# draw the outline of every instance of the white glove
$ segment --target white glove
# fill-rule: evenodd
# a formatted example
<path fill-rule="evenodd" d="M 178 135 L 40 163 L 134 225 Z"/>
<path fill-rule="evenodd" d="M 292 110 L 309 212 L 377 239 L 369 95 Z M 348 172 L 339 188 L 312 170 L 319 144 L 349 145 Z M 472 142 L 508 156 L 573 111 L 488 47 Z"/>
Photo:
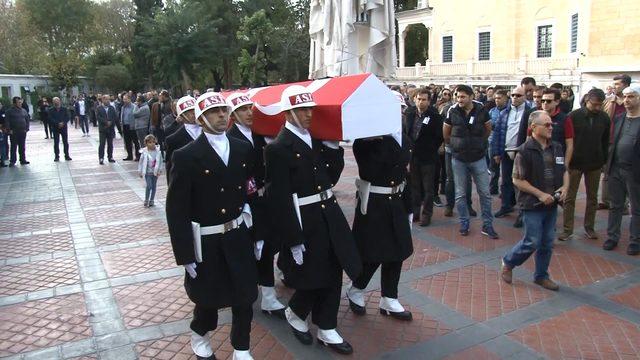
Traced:
<path fill-rule="evenodd" d="M 326 146 L 333 149 L 339 149 L 339 142 L 337 141 L 323 141 L 322 143 Z"/>
<path fill-rule="evenodd" d="M 410 229 L 412 229 L 413 221 L 413 217 L 414 217 L 413 213 L 410 213 L 409 215 L 408 213 L 408 217 Z"/>
<path fill-rule="evenodd" d="M 303 252 L 306 251 L 305 246 L 303 245 L 297 245 L 290 248 L 291 252 L 295 262 L 298 266 L 303 264 Z"/>
<path fill-rule="evenodd" d="M 187 264 L 183 265 L 185 269 L 192 279 L 195 279 L 197 275 L 196 271 L 195 270 L 197 265 L 195 264 L 197 263 L 189 263 L 191 264 Z"/>
<path fill-rule="evenodd" d="M 263 248 L 264 244 L 264 240 L 259 240 L 255 242 L 254 247 L 254 253 L 256 260 L 260 260 L 261 258 Z"/>

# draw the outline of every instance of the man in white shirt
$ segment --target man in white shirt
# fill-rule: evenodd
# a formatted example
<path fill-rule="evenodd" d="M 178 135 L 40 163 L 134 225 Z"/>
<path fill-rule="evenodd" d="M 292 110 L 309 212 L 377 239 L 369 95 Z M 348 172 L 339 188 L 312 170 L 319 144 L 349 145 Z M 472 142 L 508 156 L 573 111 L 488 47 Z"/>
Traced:
<path fill-rule="evenodd" d="M 87 104 L 84 97 L 84 94 L 80 94 L 78 100 L 75 104 L 75 112 L 78 119 L 80 123 L 83 134 L 83 137 L 89 135 L 89 128 L 87 114 Z"/>

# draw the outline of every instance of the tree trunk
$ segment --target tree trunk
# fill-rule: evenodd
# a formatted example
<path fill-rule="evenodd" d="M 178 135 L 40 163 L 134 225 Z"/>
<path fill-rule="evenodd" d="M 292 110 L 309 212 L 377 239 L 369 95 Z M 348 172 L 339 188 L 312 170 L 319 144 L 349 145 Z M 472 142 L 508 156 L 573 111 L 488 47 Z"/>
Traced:
<path fill-rule="evenodd" d="M 191 88 L 191 84 L 192 82 L 184 67 L 181 67 L 180 70 L 182 78 L 182 82 L 185 89 L 189 89 Z"/>
<path fill-rule="evenodd" d="M 223 60 L 223 73 L 224 87 L 227 89 L 231 89 L 231 88 L 233 84 L 233 69 L 229 60 L 228 57 L 224 57 Z"/>
<path fill-rule="evenodd" d="M 250 82 L 251 80 L 251 85 L 254 86 L 257 82 L 257 71 L 259 55 L 260 43 L 260 39 L 257 40 L 255 55 L 254 53 L 254 62 Z"/>
<path fill-rule="evenodd" d="M 214 80 L 215 83 L 214 88 L 217 92 L 218 91 L 222 88 L 222 79 L 219 72 L 216 70 L 212 70 L 212 73 Z"/>

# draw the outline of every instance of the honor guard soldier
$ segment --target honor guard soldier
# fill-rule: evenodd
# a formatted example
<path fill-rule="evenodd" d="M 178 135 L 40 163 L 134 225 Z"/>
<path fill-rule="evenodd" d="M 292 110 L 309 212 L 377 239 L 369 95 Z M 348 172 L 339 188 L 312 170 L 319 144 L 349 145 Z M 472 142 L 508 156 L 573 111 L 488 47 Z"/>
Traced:
<path fill-rule="evenodd" d="M 224 98 L 220 94 L 211 92 L 201 95 L 196 102 L 196 118 L 204 131 L 193 142 L 173 152 L 172 180 L 169 186 L 166 205 L 167 219 L 174 255 L 178 264 L 185 267 L 185 289 L 190 299 L 195 303 L 194 316 L 190 326 L 192 331 L 191 346 L 198 359 L 214 359 L 209 336 L 211 331 L 217 328 L 218 309 L 231 307 L 232 313 L 231 343 L 234 349 L 233 359 L 252 359 L 249 351 L 252 314 L 252 304 L 257 298 L 257 274 L 253 249 L 253 242 L 248 228 L 251 227 L 251 213 L 248 203 L 248 195 L 254 188 L 251 172 L 252 155 L 250 146 L 246 142 L 227 137 L 228 109 Z"/>
<path fill-rule="evenodd" d="M 314 342 L 306 320 L 310 313 L 313 321 L 318 327 L 317 339 L 340 354 L 349 354 L 353 352 L 351 345 L 340 336 L 336 330 L 341 291 L 343 268 L 351 279 L 355 279 L 360 273 L 362 266 L 349 226 L 331 189 L 337 182 L 344 166 L 343 151 L 336 142 L 320 141 L 312 138 L 308 130 L 311 126 L 314 101 L 311 93 L 301 86 L 293 84 L 283 91 L 280 106 L 286 118 L 285 125 L 275 140 L 265 148 L 267 198 L 277 237 L 282 243 L 278 261 L 279 268 L 283 271 L 288 286 L 295 290 L 284 313 L 296 338 L 304 344 L 308 345 Z"/>
<path fill-rule="evenodd" d="M 234 122 L 226 133 L 230 136 L 250 143 L 253 150 L 253 176 L 255 180 L 256 190 L 249 197 L 249 203 L 252 211 L 254 239 L 256 239 L 254 250 L 257 262 L 258 274 L 258 281 L 261 291 L 261 308 L 263 313 L 274 315 L 283 319 L 285 306 L 278 301 L 275 290 L 274 265 L 274 257 L 278 248 L 271 231 L 271 226 L 266 200 L 264 196 L 264 178 L 265 174 L 264 155 L 264 149 L 266 145 L 265 137 L 252 132 L 253 117 L 252 110 L 253 103 L 246 94 L 236 93 L 227 97 L 227 104 L 230 110 L 230 119 Z"/>
<path fill-rule="evenodd" d="M 173 165 L 173 161 L 172 156 L 173 152 L 188 144 L 194 140 L 201 134 L 202 130 L 196 119 L 195 112 L 196 99 L 190 96 L 184 96 L 178 100 L 176 107 L 177 109 L 177 119 L 181 119 L 183 126 L 182 126 L 172 134 L 165 139 L 166 147 L 166 154 L 165 161 L 167 181 L 169 183 L 171 179 L 171 169 Z"/>
<path fill-rule="evenodd" d="M 411 144 L 408 137 L 399 133 L 393 136 L 389 135 L 356 140 L 353 144 L 353 151 L 358 167 L 360 178 L 356 180 L 357 192 L 357 201 L 353 226 L 353 234 L 363 262 L 363 271 L 347 290 L 347 295 L 351 310 L 358 315 L 366 315 L 364 291 L 375 272 L 381 264 L 381 296 L 379 305 L 380 313 L 402 320 L 412 321 L 412 314 L 398 302 L 398 287 L 403 261 L 413 253 L 411 232 L 412 210 L 410 187 L 407 183 L 407 169 L 411 156 Z"/>

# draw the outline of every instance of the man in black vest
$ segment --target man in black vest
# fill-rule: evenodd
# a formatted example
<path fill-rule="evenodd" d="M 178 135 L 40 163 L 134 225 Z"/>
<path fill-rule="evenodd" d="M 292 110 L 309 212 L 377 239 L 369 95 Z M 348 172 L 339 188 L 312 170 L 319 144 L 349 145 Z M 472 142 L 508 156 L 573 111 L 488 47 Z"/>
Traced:
<path fill-rule="evenodd" d="M 183 125 L 171 135 L 166 138 L 166 160 L 165 162 L 167 178 L 167 182 L 169 183 L 171 179 L 171 169 L 173 165 L 173 160 L 172 155 L 174 151 L 179 149 L 188 144 L 198 137 L 202 131 L 201 127 L 196 123 L 195 108 L 196 99 L 190 96 L 184 96 L 178 100 L 177 107 L 177 118 L 182 119 Z"/>
<path fill-rule="evenodd" d="M 428 226 L 431 222 L 433 211 L 434 198 L 436 190 L 433 185 L 436 178 L 439 174 L 437 163 L 439 159 L 438 150 L 443 141 L 442 129 L 443 125 L 442 117 L 430 103 L 431 93 L 427 88 L 421 88 L 415 97 L 416 111 L 407 117 L 407 132 L 413 143 L 412 147 L 413 151 L 410 164 L 410 182 L 413 208 L 412 213 L 419 218 L 420 226 Z"/>
<path fill-rule="evenodd" d="M 62 136 L 63 147 L 65 158 L 68 161 L 72 160 L 69 154 L 68 129 L 69 116 L 66 108 L 61 105 L 61 101 L 59 97 L 53 97 L 53 106 L 48 111 L 48 118 L 49 126 L 54 142 L 54 161 L 59 161 L 59 145 L 60 139 Z"/>
<path fill-rule="evenodd" d="M 319 341 L 342 354 L 349 354 L 353 352 L 351 345 L 340 336 L 336 330 L 342 283 L 343 269 L 351 279 L 356 279 L 362 268 L 360 258 L 348 224 L 331 188 L 337 183 L 344 166 L 343 149 L 335 142 L 313 140 L 308 130 L 311 125 L 314 102 L 311 94 L 301 85 L 292 85 L 282 92 L 280 107 L 286 118 L 285 125 L 276 139 L 265 148 L 267 201 L 273 218 L 275 235 L 282 242 L 278 264 L 284 273 L 287 284 L 296 290 L 289 302 L 285 315 L 297 339 L 307 345 L 314 342 L 305 319 L 311 314 L 312 320 L 319 328 L 317 336 Z"/>
<path fill-rule="evenodd" d="M 115 108 L 110 105 L 110 99 L 109 95 L 103 95 L 101 99 L 103 104 L 97 105 L 96 116 L 99 128 L 99 162 L 102 166 L 104 163 L 104 152 L 105 144 L 106 142 L 108 161 L 111 163 L 115 163 L 113 156 L 113 140 L 115 137 L 116 122 L 118 121 L 118 117 Z"/>
<path fill-rule="evenodd" d="M 247 195 L 253 181 L 251 174 L 252 159 L 250 146 L 245 142 L 227 136 L 228 112 L 225 100 L 221 94 L 210 92 L 199 97 L 197 101 L 197 119 L 204 131 L 192 142 L 173 153 L 172 180 L 169 185 L 166 204 L 167 218 L 172 245 L 177 264 L 185 266 L 185 289 L 190 299 L 195 303 L 194 316 L 191 322 L 191 346 L 198 359 L 215 359 L 210 343 L 209 332 L 217 328 L 219 308 L 232 307 L 231 343 L 234 349 L 233 359 L 252 359 L 249 350 L 252 310 L 251 305 L 257 298 L 255 261 L 253 251 L 253 242 L 248 229 L 251 225 L 251 215 Z"/>
<path fill-rule="evenodd" d="M 549 115 L 544 111 L 539 110 L 532 112 L 528 120 L 532 131 L 532 137 L 519 147 L 515 160 L 513 175 L 513 183 L 518 189 L 518 205 L 523 210 L 524 236 L 503 258 L 501 278 L 508 283 L 512 283 L 512 272 L 513 268 L 522 264 L 535 252 L 535 267 L 534 282 L 543 287 L 550 290 L 558 290 L 559 286 L 549 278 L 548 268 L 551 261 L 557 214 L 557 203 L 564 201 L 568 190 L 569 175 L 565 168 L 564 153 L 561 144 L 552 141 L 552 135 L 553 123 Z"/>
<path fill-rule="evenodd" d="M 473 91 L 469 86 L 459 85 L 456 89 L 456 95 L 457 103 L 449 109 L 443 128 L 444 141 L 452 148 L 452 165 L 455 181 L 456 206 L 460 217 L 461 226 L 459 231 L 462 236 L 468 236 L 470 224 L 465 187 L 465 182 L 456 179 L 466 179 L 469 173 L 473 178 L 480 200 L 483 221 L 482 234 L 486 235 L 493 239 L 497 239 L 498 235 L 493 228 L 493 216 L 491 212 L 491 196 L 489 190 L 490 177 L 485 157 L 487 149 L 487 139 L 491 131 L 491 122 L 489 116 L 480 103 L 472 101 Z"/>
<path fill-rule="evenodd" d="M 230 109 L 230 117 L 233 123 L 227 132 L 229 136 L 248 142 L 252 147 L 254 159 L 253 176 L 255 183 L 255 187 L 249 196 L 249 203 L 251 207 L 254 221 L 253 231 L 256 241 L 254 250 L 257 262 L 258 274 L 258 281 L 261 291 L 261 308 L 263 313 L 271 314 L 283 319 L 285 318 L 284 310 L 285 306 L 279 302 L 275 291 L 274 262 L 274 257 L 278 250 L 278 245 L 275 241 L 271 227 L 270 218 L 264 193 L 265 178 L 264 149 L 266 145 L 265 137 L 252 132 L 253 119 L 252 108 L 253 103 L 245 93 L 231 94 L 227 99 L 227 104 Z"/>

